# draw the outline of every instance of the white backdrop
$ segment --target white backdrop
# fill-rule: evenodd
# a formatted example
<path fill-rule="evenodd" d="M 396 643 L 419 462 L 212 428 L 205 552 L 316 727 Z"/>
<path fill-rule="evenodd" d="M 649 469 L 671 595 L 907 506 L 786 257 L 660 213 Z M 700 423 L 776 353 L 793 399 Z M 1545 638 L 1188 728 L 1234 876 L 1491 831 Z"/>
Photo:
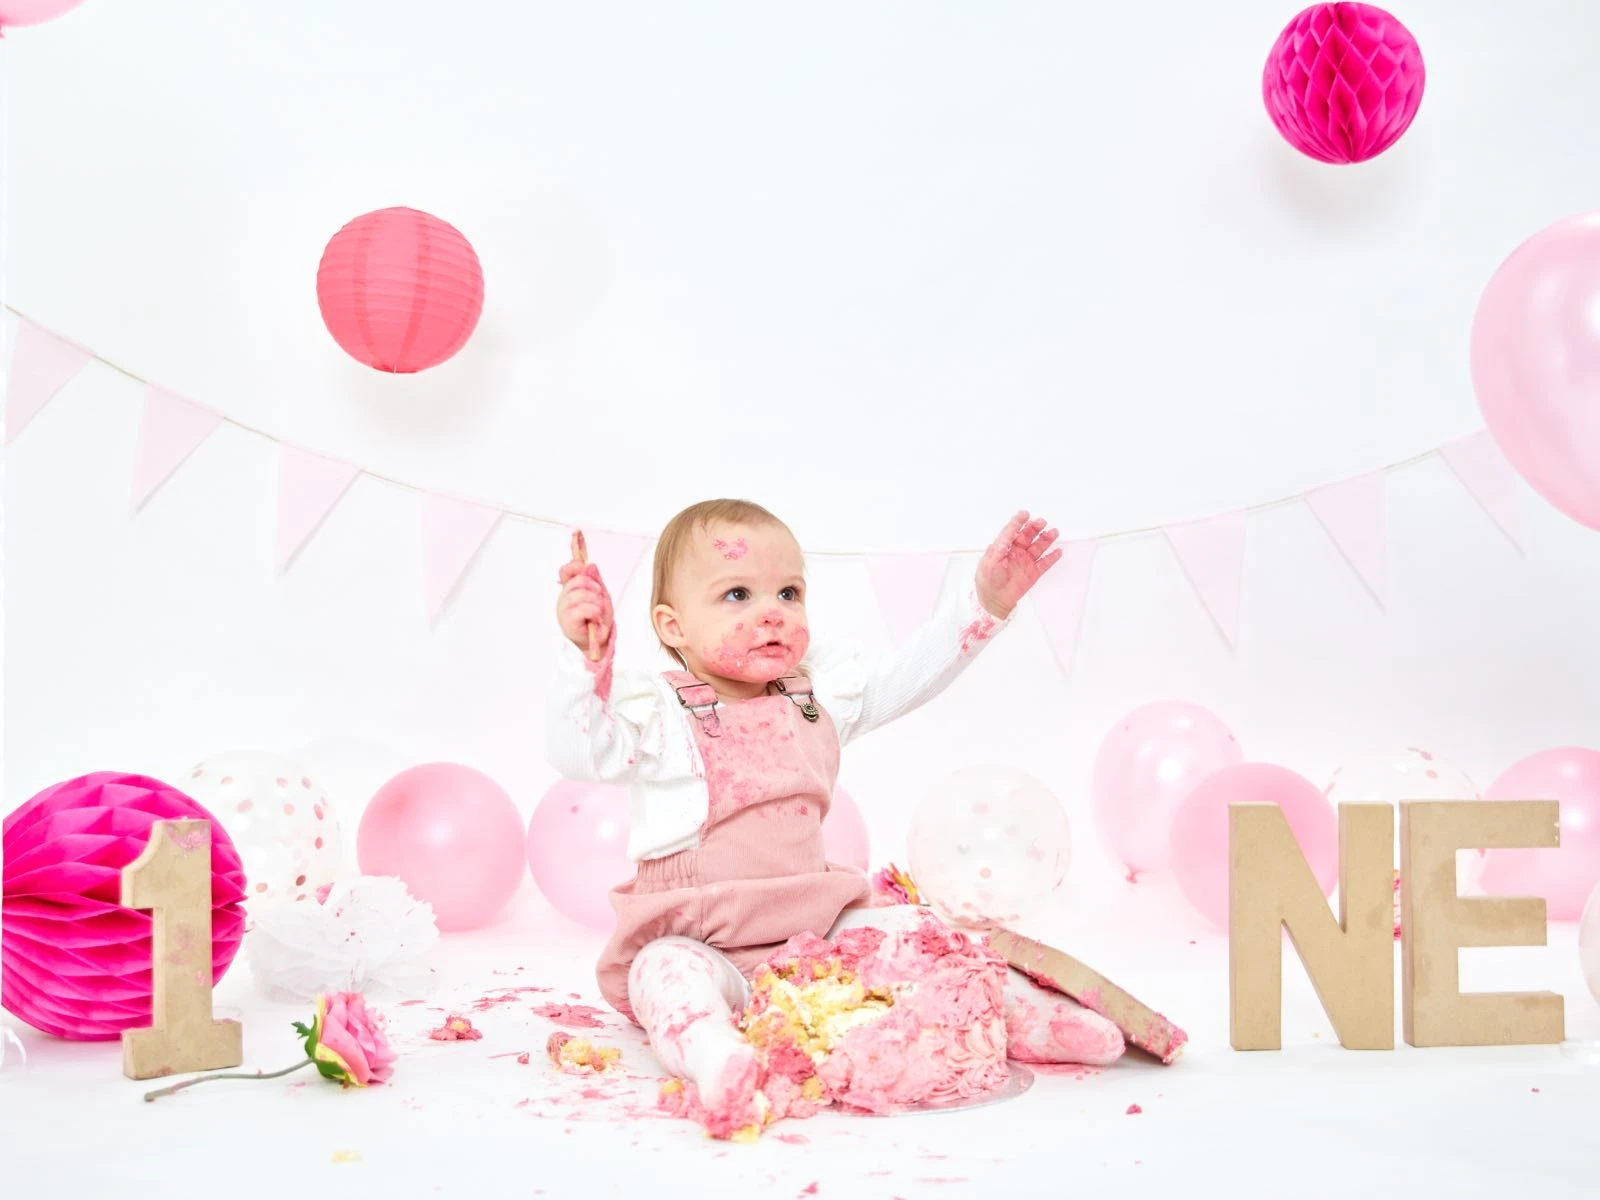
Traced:
<path fill-rule="evenodd" d="M 655 5 L 179 0 L 91 1 L 58 22 L 8 38 L 7 292 L 11 305 L 144 376 L 278 436 L 424 486 L 554 518 L 649 533 L 688 501 L 743 494 L 774 507 L 817 550 L 977 548 L 1021 505 L 1082 536 L 1253 504 L 1407 457 L 1479 427 L 1467 369 L 1467 326 L 1484 281 L 1516 243 L 1560 216 L 1600 206 L 1600 160 L 1586 153 L 1600 96 L 1593 5 L 1415 0 L 1395 6 L 1424 47 L 1429 83 L 1417 123 L 1391 152 L 1362 167 L 1328 168 L 1296 155 L 1272 130 L 1258 98 L 1263 56 L 1298 3 Z M 454 758 L 494 774 L 527 813 L 550 781 L 539 736 L 563 534 L 517 521 L 501 524 L 434 631 L 422 607 L 415 495 L 363 478 L 282 579 L 271 572 L 276 454 L 271 443 L 224 426 L 134 518 L 128 507 L 139 386 L 94 365 L 33 422 L 5 456 L 5 808 L 74 773 L 114 767 L 172 777 L 202 755 L 239 745 L 292 752 L 329 784 L 349 831 L 381 779 L 414 761 Z M 1129 706 L 1170 695 L 1213 706 L 1256 758 L 1283 762 L 1320 781 L 1346 756 L 1421 743 L 1485 782 L 1519 755 L 1554 744 L 1600 742 L 1600 540 L 1528 497 L 1528 554 L 1520 556 L 1435 458 L 1397 475 L 1390 489 L 1390 597 L 1381 612 L 1302 506 L 1251 517 L 1240 646 L 1226 649 L 1159 536 L 1113 542 L 1100 551 L 1073 675 L 1063 678 L 1031 613 L 936 704 L 850 750 L 841 780 L 866 809 L 880 859 L 899 855 L 914 800 L 939 773 L 976 761 L 1013 761 L 1046 779 L 1074 817 L 1080 888 L 1109 886 L 1113 871 L 1087 820 L 1088 773 L 1098 739 Z M 320 325 L 313 278 L 325 240 L 353 215 L 393 203 L 427 209 L 462 228 L 483 258 L 488 300 L 478 332 L 456 360 L 418 377 L 383 377 L 346 359 Z M 859 561 L 819 557 L 812 566 L 817 634 L 879 639 L 883 627 Z M 643 570 L 624 600 L 625 657 L 650 662 Z"/>

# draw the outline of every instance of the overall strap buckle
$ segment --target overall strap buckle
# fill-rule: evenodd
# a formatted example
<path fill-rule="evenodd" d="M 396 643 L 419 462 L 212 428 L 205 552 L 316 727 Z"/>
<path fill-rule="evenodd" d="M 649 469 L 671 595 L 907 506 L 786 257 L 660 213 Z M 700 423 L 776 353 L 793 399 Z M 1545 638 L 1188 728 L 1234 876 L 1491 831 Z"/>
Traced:
<path fill-rule="evenodd" d="M 809 678 L 797 677 L 781 678 L 773 681 L 771 685 L 779 694 L 787 696 L 796 704 L 807 721 L 814 723 L 818 720 L 820 711 L 815 703 Z"/>
<path fill-rule="evenodd" d="M 722 731 L 717 710 L 717 701 L 714 689 L 708 684 L 697 682 L 673 687 L 682 706 L 694 716 L 708 736 L 720 738 Z"/>

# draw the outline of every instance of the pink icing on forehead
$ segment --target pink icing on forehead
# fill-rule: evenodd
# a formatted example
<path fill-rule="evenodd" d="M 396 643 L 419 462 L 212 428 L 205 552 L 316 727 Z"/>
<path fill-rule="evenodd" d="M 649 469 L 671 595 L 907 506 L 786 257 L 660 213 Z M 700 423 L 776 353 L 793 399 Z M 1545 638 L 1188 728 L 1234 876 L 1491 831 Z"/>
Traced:
<path fill-rule="evenodd" d="M 730 541 L 720 538 L 714 538 L 712 542 L 713 547 L 725 558 L 731 560 L 737 560 L 742 558 L 748 553 L 748 546 L 746 540 L 742 538 L 737 538 Z"/>

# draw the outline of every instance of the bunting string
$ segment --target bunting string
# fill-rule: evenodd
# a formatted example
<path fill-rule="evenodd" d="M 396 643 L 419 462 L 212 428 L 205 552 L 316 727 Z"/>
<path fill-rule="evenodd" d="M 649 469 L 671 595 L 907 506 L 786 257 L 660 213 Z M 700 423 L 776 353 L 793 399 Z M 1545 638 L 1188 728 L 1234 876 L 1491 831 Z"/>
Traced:
<path fill-rule="evenodd" d="M 1254 514 L 1301 503 L 1316 491 L 1371 474 L 1392 472 L 1416 465 L 1460 443 L 1471 441 L 1478 434 L 1472 433 L 1412 455 L 1329 483 L 1237 508 L 1220 515 Z M 1076 540 L 1102 543 L 1161 534 L 1175 525 L 1210 519 L 1185 516 L 1169 521 L 1084 535 Z M 920 556 L 931 552 L 956 556 L 983 554 L 986 545 L 928 552 L 807 549 L 807 556 L 855 559 L 903 554 Z M 563 529 L 590 528 L 582 523 L 493 504 L 489 506 L 507 517 L 546 527 Z M 159 389 L 160 385 L 48 329 L 49 336 L 77 348 L 91 360 L 146 387 Z M 357 467 L 358 474 L 413 492 L 438 492 L 364 466 Z M 209 408 L 223 423 L 277 444 L 288 444 L 273 433 Z M 43 329 L 9 303 L 5 310 L 22 321 Z M 15 435 L 8 420 L 8 442 Z M 481 501 L 458 498 L 470 503 L 485 504 Z M 632 537 L 627 531 L 612 531 Z"/>
<path fill-rule="evenodd" d="M 431 622 L 439 618 L 477 554 L 499 523 L 506 518 L 550 529 L 571 530 L 581 523 L 451 495 L 296 446 L 274 434 L 179 395 L 5 305 L 17 324 L 5 402 L 7 445 L 92 361 L 142 386 L 143 407 L 135 452 L 133 506 L 139 509 L 215 430 L 225 424 L 276 445 L 279 453 L 275 569 L 284 572 L 359 476 L 365 476 L 417 496 L 425 605 Z M 1303 503 L 1380 609 L 1386 603 L 1387 481 L 1390 474 L 1438 456 L 1511 543 L 1521 550 L 1521 492 L 1515 472 L 1485 429 L 1396 461 L 1294 493 L 1208 516 L 1113 530 L 1063 541 L 1063 560 L 1035 601 L 1063 667 L 1068 669 L 1097 546 L 1126 539 L 1162 536 L 1228 645 L 1237 641 L 1248 516 Z M 931 612 L 952 558 L 982 554 L 983 546 L 923 552 L 877 552 L 854 549 L 809 549 L 808 557 L 861 562 L 869 576 L 893 641 L 903 641 Z M 583 525 L 595 559 L 619 593 L 626 586 L 654 535 Z"/>

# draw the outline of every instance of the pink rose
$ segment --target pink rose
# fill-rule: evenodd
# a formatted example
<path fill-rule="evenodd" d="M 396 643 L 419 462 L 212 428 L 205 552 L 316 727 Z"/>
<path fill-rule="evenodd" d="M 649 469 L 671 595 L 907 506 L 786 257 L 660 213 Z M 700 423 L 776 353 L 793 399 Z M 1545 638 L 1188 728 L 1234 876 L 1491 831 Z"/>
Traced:
<path fill-rule="evenodd" d="M 875 906 L 920 905 L 921 899 L 917 889 L 910 876 L 891 863 L 876 873 L 872 880 L 874 892 Z"/>
<path fill-rule="evenodd" d="M 388 1043 L 380 1015 L 368 1011 L 362 994 L 342 991 L 329 997 L 318 996 L 317 1024 L 313 1027 L 314 1047 L 309 1047 L 321 1073 L 346 1085 L 363 1086 L 388 1082 L 396 1056 Z"/>
<path fill-rule="evenodd" d="M 368 1010 L 362 994 L 342 991 L 330 997 L 320 994 L 316 998 L 316 1012 L 310 1027 L 297 1021 L 291 1025 L 303 1042 L 305 1054 L 298 1062 L 272 1073 L 213 1073 L 196 1077 L 145 1093 L 146 1102 L 176 1093 L 200 1083 L 226 1079 L 274 1079 L 314 1065 L 320 1075 L 346 1087 L 385 1083 L 391 1078 L 396 1055 L 387 1041 L 381 1016 Z"/>

